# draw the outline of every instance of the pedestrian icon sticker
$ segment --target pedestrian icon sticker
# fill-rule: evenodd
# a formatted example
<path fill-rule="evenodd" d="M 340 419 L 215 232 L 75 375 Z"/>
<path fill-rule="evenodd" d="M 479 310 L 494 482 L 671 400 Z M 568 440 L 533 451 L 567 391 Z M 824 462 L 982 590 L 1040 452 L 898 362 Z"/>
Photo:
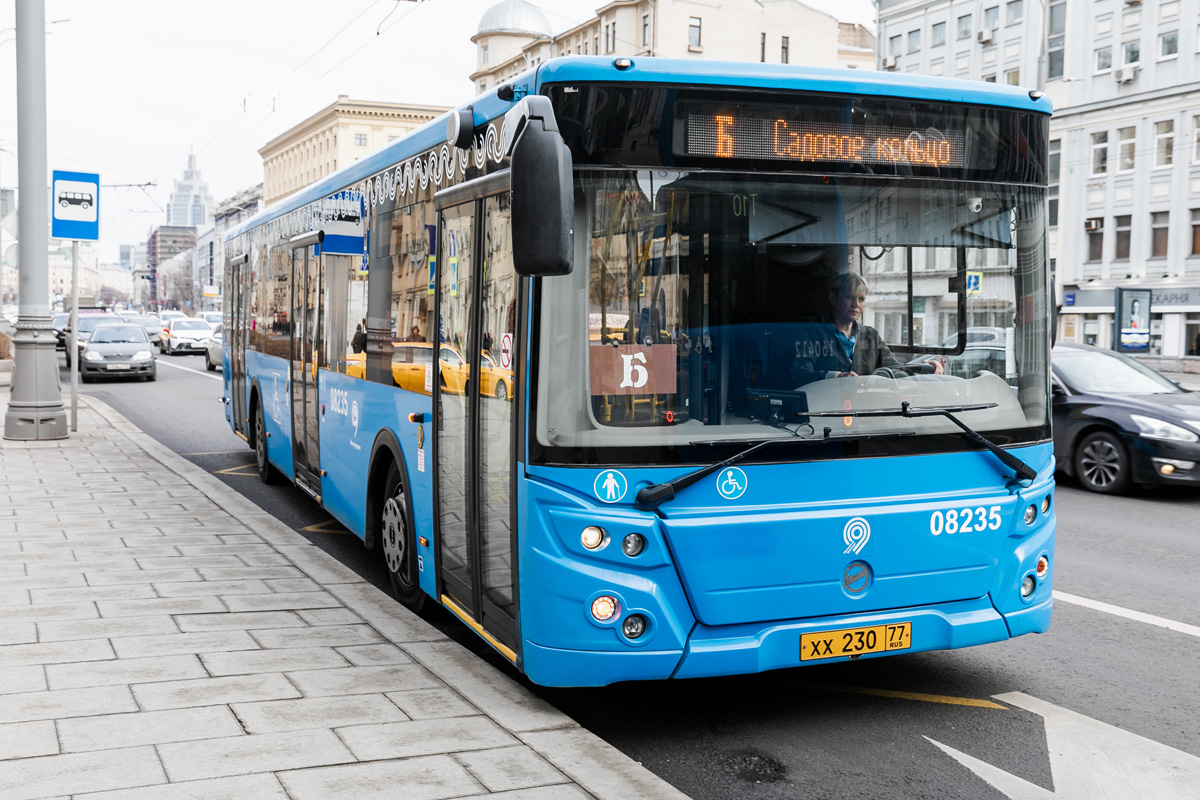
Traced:
<path fill-rule="evenodd" d="M 746 490 L 748 481 L 745 472 L 739 468 L 733 467 L 722 469 L 717 476 L 717 488 L 720 495 L 727 500 L 733 500 L 741 497 Z"/>
<path fill-rule="evenodd" d="M 626 478 L 619 470 L 604 470 L 599 473 L 594 482 L 594 492 L 598 499 L 607 503 L 616 503 L 622 500 L 628 489 L 628 483 Z"/>

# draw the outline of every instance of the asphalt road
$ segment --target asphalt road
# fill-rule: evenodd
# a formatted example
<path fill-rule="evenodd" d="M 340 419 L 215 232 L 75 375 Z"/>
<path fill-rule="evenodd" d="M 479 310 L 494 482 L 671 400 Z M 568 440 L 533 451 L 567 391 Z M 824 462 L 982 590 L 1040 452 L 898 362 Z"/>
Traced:
<path fill-rule="evenodd" d="M 694 798 L 924 798 L 1095 797 L 1090 779 L 1123 793 L 1106 771 L 1121 768 L 1140 787 L 1139 800 L 1195 796 L 1154 791 L 1152 775 L 1168 759 L 1200 757 L 1200 583 L 1194 578 L 1200 557 L 1200 495 L 1177 491 L 1148 491 L 1120 499 L 1090 495 L 1065 478 L 1055 495 L 1059 524 L 1055 570 L 1055 591 L 1193 626 L 1178 631 L 1059 599 L 1050 633 L 981 647 L 777 671 L 761 675 L 673 682 L 631 683 L 590 690 L 535 690 L 562 710 Z M 205 373 L 202 356 L 160 357 L 157 383 L 91 383 L 80 390 L 100 397 L 161 442 L 211 473 L 326 549 L 377 586 L 387 586 L 380 561 L 297 489 L 261 485 L 253 468 L 253 452 L 224 423 L 220 373 Z M 1027 794 L 1000 791 L 948 753 L 948 749 L 975 757 L 1025 783 Z M 500 670 L 512 669 L 448 614 L 435 613 L 431 621 Z M 1075 733 L 1051 748 L 1057 712 L 1026 710 L 1038 700 L 1063 710 Z M 1134 736 L 1165 747 L 1154 760 L 1134 764 L 1144 742 Z"/>

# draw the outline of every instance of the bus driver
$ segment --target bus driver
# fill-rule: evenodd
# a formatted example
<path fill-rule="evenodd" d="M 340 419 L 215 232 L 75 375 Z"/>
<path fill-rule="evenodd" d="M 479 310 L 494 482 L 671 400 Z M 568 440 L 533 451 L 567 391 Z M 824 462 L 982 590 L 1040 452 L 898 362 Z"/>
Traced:
<path fill-rule="evenodd" d="M 860 274 L 847 272 L 836 276 L 830 286 L 831 314 L 824 320 L 808 327 L 807 336 L 796 343 L 796 353 L 790 371 L 796 387 L 821 379 L 867 375 L 886 368 L 897 378 L 917 373 L 942 374 L 944 370 L 941 359 L 925 363 L 906 363 L 895 357 L 876 329 L 860 323 L 868 290 L 867 282 Z"/>

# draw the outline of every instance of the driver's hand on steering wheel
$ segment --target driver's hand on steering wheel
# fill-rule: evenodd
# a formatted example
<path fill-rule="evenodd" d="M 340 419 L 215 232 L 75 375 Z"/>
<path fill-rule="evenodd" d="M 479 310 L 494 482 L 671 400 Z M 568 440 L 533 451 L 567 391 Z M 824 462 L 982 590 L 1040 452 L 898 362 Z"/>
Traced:
<path fill-rule="evenodd" d="M 855 377 L 859 374 L 853 371 L 849 371 L 845 372 L 838 372 L 835 377 L 841 378 L 844 377 Z"/>

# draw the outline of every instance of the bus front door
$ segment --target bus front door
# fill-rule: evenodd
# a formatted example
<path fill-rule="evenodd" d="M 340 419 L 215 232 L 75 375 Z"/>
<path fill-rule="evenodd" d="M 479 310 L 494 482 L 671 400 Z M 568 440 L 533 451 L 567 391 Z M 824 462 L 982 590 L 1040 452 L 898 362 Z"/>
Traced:
<path fill-rule="evenodd" d="M 475 626 L 499 651 L 515 662 L 519 660 L 517 627 L 515 490 L 517 387 L 514 353 L 518 279 L 512 264 L 507 207 L 507 173 L 499 173 L 446 190 L 434 199 L 439 208 L 437 329 L 441 338 L 434 382 L 438 424 L 435 445 L 435 487 L 440 595 L 443 604 Z"/>
<path fill-rule="evenodd" d="M 315 233 L 291 240 L 292 327 L 291 332 L 291 394 L 294 473 L 296 484 L 319 500 L 321 492 L 319 441 L 319 419 L 320 407 L 317 387 L 318 349 L 323 301 L 323 290 L 321 278 L 321 257 L 313 252 L 320 239 Z"/>

